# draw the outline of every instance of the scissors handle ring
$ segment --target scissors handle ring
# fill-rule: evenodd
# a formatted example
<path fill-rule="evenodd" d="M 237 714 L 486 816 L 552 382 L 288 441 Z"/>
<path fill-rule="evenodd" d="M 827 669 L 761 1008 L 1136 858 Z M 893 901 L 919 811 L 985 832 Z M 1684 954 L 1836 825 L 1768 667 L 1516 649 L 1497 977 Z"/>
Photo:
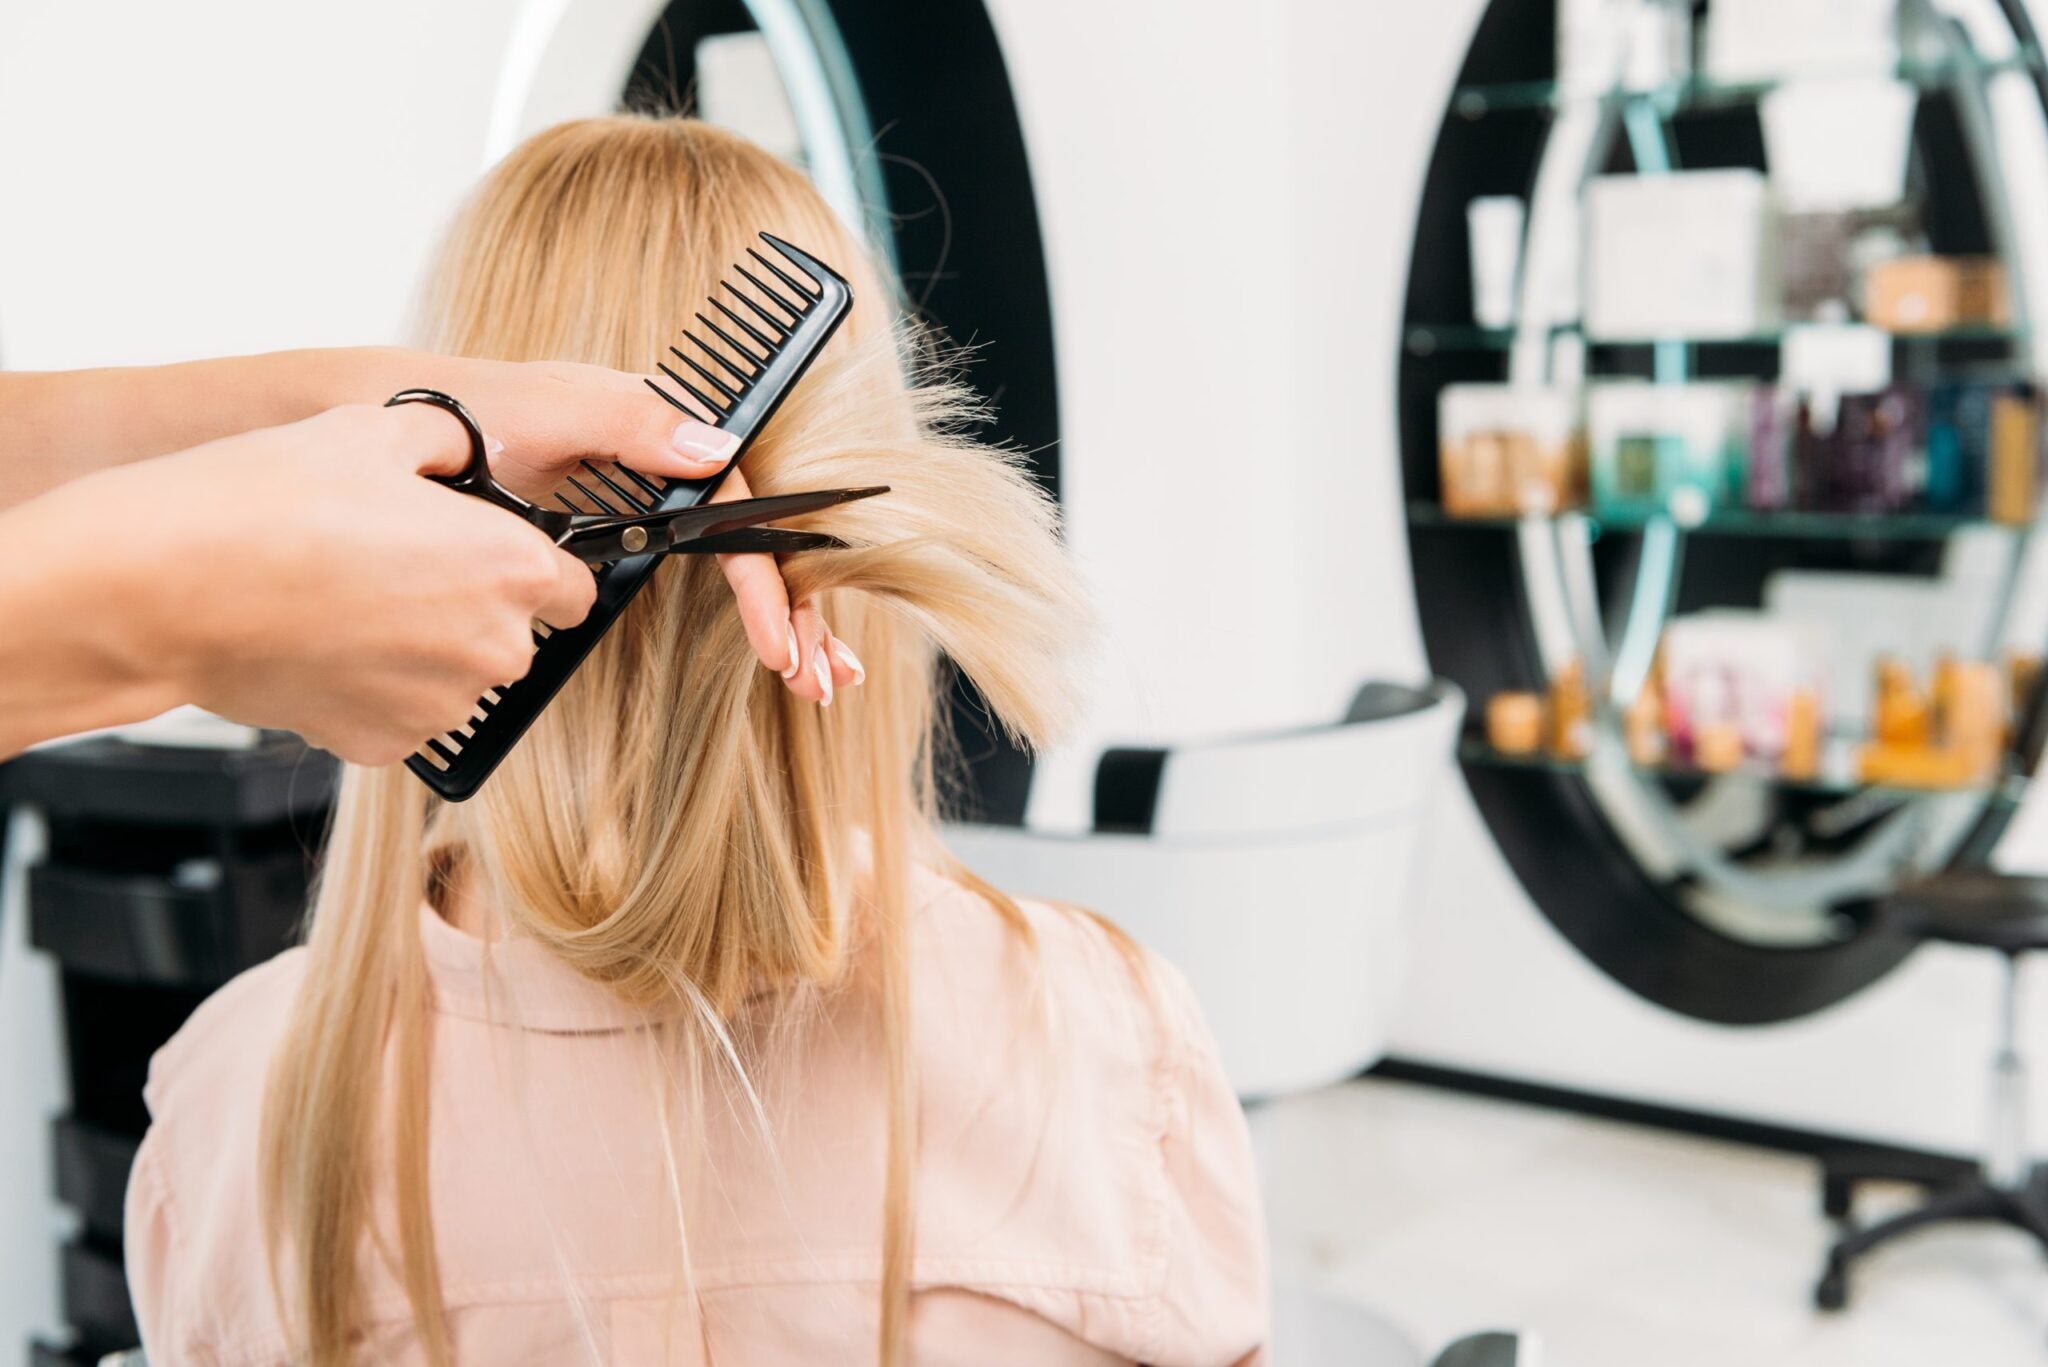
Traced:
<path fill-rule="evenodd" d="M 452 489 L 478 497 L 528 518 L 534 506 L 496 482 L 491 473 L 484 436 L 474 418 L 460 401 L 441 391 L 425 388 L 411 388 L 399 392 L 386 401 L 385 408 L 408 403 L 425 403 L 449 413 L 463 426 L 469 440 L 469 453 L 463 469 L 452 476 L 428 475 L 429 479 Z"/>

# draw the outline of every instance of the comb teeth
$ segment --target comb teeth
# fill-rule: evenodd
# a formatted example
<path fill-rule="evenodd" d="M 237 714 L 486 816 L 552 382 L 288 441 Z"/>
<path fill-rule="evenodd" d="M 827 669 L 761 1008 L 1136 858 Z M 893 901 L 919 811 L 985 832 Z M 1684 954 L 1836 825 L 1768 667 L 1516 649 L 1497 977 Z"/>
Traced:
<path fill-rule="evenodd" d="M 771 256 L 749 248 L 748 255 L 759 272 L 740 263 L 694 317 L 702 332 L 687 329 L 657 370 L 665 380 L 647 379 L 648 386 L 671 406 L 694 420 L 712 420 L 740 440 L 731 470 L 838 327 L 852 304 L 844 279 L 799 250 L 764 234 Z M 407 765 L 443 799 L 459 802 L 474 794 L 650 578 L 661 557 L 650 556 L 603 566 L 597 573 L 597 600 L 582 624 L 557 630 L 535 623 L 535 654 L 528 674 L 516 683 L 484 692 L 467 723 L 426 742 Z M 720 476 L 688 481 L 655 480 L 623 466 L 587 463 L 554 494 L 556 503 L 574 513 L 681 510 L 695 506 L 715 492 Z"/>
<path fill-rule="evenodd" d="M 618 483 L 600 467 L 585 460 L 582 464 L 585 470 L 604 485 L 622 502 L 635 511 L 649 511 L 654 505 L 654 500 L 640 495 Z M 658 497 L 659 491 L 651 486 L 646 486 Z"/>
<path fill-rule="evenodd" d="M 684 336 L 694 343 L 741 385 L 742 392 L 751 387 L 758 372 L 758 361 L 754 371 L 743 371 L 722 352 L 710 346 L 694 334 L 685 330 Z M 721 331 L 700 313 L 696 318 L 737 350 L 741 350 Z"/>
<path fill-rule="evenodd" d="M 603 513 L 615 513 L 619 511 L 574 476 L 569 476 L 566 482 Z"/>
<path fill-rule="evenodd" d="M 740 262 L 731 268 L 751 289 L 743 289 L 728 278 L 719 287 L 745 310 L 745 315 L 719 296 L 707 302 L 748 340 L 742 341 L 702 311 L 694 315 L 710 339 L 686 328 L 682 337 L 717 368 L 717 372 L 680 346 L 667 348 L 683 371 L 662 360 L 656 367 L 674 388 L 649 380 L 648 385 L 674 408 L 692 418 L 722 424 L 747 395 L 826 294 L 825 282 L 808 282 L 754 248 L 746 253 L 775 284 Z M 797 270 L 808 276 L 808 268 L 798 264 Z"/>
<path fill-rule="evenodd" d="M 725 288 L 747 306 L 750 312 L 766 326 L 776 331 L 777 342 L 763 342 L 772 349 L 779 350 L 779 343 L 790 335 L 790 330 L 774 315 L 770 313 L 750 295 L 739 290 L 729 282 L 725 282 Z M 760 288 L 758 280 L 742 267 L 736 267 L 740 274 L 756 284 Z M 750 336 L 760 336 L 750 330 Z"/>
<path fill-rule="evenodd" d="M 618 466 L 616 469 L 623 474 L 647 496 L 650 508 L 658 503 L 665 492 L 663 488 L 630 467 Z"/>
<path fill-rule="evenodd" d="M 743 266 L 735 266 L 739 273 L 761 293 L 791 315 L 793 321 L 801 320 L 801 306 L 792 303 Z"/>
<path fill-rule="evenodd" d="M 741 394 L 678 348 L 672 346 L 669 351 L 708 384 L 720 392 L 728 404 L 737 402 Z"/>
<path fill-rule="evenodd" d="M 789 304 L 771 291 L 766 291 L 798 318 L 823 295 L 813 292 L 810 286 L 804 285 L 755 249 L 749 247 L 748 255 L 765 268 L 804 302 L 801 308 Z"/>
<path fill-rule="evenodd" d="M 701 391 L 665 363 L 659 363 L 657 368 L 672 381 L 695 399 L 702 409 L 714 415 L 714 420 L 723 418 L 727 410 Z M 663 394 L 676 408 L 687 413 L 689 409 L 672 395 Z"/>
<path fill-rule="evenodd" d="M 744 354 L 758 366 L 765 366 L 777 352 L 776 345 L 719 299 L 713 298 L 709 303 L 744 332 L 752 342 L 761 347 L 765 355 L 757 356 L 733 340 L 714 324 L 707 323 L 718 335 Z"/>

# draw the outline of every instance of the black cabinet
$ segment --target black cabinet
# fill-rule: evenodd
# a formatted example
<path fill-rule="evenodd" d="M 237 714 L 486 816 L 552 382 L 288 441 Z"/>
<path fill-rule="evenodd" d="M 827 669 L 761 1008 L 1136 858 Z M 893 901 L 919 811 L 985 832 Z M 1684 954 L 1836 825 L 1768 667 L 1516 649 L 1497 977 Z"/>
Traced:
<path fill-rule="evenodd" d="M 141 1097 L 150 1058 L 212 990 L 288 945 L 305 913 L 307 890 L 339 772 L 334 760 L 287 737 L 270 737 L 252 748 L 233 751 L 142 746 L 103 737 L 34 752 L 0 767 L 0 801 L 39 813 L 46 835 L 42 857 L 27 871 L 27 911 L 33 945 L 57 959 L 72 1108 L 51 1126 L 56 1194 L 81 1220 L 76 1237 L 56 1250 L 72 1343 L 31 1347 L 30 1367 L 95 1363 L 106 1352 L 135 1346 L 138 1336 L 123 1271 L 122 1218 L 128 1175 L 149 1118 Z"/>

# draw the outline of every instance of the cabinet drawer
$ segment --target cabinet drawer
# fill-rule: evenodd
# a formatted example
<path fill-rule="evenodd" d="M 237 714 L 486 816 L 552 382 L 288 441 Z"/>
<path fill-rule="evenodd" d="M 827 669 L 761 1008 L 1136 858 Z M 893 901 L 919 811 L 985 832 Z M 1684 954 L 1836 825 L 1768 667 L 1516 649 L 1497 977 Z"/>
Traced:
<path fill-rule="evenodd" d="M 56 1193 L 59 1200 L 79 1213 L 89 1232 L 112 1245 L 121 1239 L 126 1186 L 140 1140 L 70 1116 L 58 1117 L 52 1126 Z"/>
<path fill-rule="evenodd" d="M 119 1255 L 75 1240 L 64 1247 L 61 1262 L 65 1319 L 77 1329 L 82 1340 L 90 1344 L 134 1345 L 140 1340 Z"/>
<path fill-rule="evenodd" d="M 294 849 L 224 863 L 213 859 L 193 859 L 177 873 L 111 871 L 48 861 L 30 869 L 28 895 L 33 943 L 55 955 L 68 971 L 116 981 L 201 989 L 213 987 L 285 947 L 304 910 L 307 882 L 304 857 Z"/>

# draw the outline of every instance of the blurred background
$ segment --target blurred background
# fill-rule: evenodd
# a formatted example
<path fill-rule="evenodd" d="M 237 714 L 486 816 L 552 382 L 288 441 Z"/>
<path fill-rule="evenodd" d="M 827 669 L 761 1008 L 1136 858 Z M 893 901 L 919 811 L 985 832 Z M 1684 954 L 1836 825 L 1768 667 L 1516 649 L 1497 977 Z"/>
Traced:
<path fill-rule="evenodd" d="M 2043 313 L 2048 307 L 2048 71 L 2029 0 L 1268 0 L 454 0 L 326 6 L 113 3 L 0 7 L 0 366 L 35 370 L 406 339 L 410 295 L 443 223 L 482 169 L 539 126 L 626 105 L 686 107 L 787 155 L 892 259 L 916 308 L 978 352 L 972 375 L 1055 493 L 1108 627 L 1088 710 L 1063 749 L 1027 762 L 956 709 L 976 792 L 948 837 L 971 865 L 1010 888 L 1097 905 L 1187 970 L 1247 1104 L 1267 1184 L 1282 1363 L 1420 1364 L 1482 1329 L 1507 1333 L 1441 1360 L 1569 1364 L 2038 1362 L 2048 1347 L 2048 1190 L 2033 1183 L 2029 1119 L 2048 1119 L 2025 1072 L 2048 1027 L 2021 1007 L 2047 927 L 2048 813 L 2030 783 L 2043 743 L 2048 571 L 2041 542 Z M 128 734 L 45 747 L 0 769 L 8 817 L 0 941 L 0 1360 L 81 1364 L 134 1341 L 120 1270 L 120 1205 L 148 1055 L 213 987 L 286 943 L 316 855 L 332 769 L 289 739 L 177 715 Z"/>

